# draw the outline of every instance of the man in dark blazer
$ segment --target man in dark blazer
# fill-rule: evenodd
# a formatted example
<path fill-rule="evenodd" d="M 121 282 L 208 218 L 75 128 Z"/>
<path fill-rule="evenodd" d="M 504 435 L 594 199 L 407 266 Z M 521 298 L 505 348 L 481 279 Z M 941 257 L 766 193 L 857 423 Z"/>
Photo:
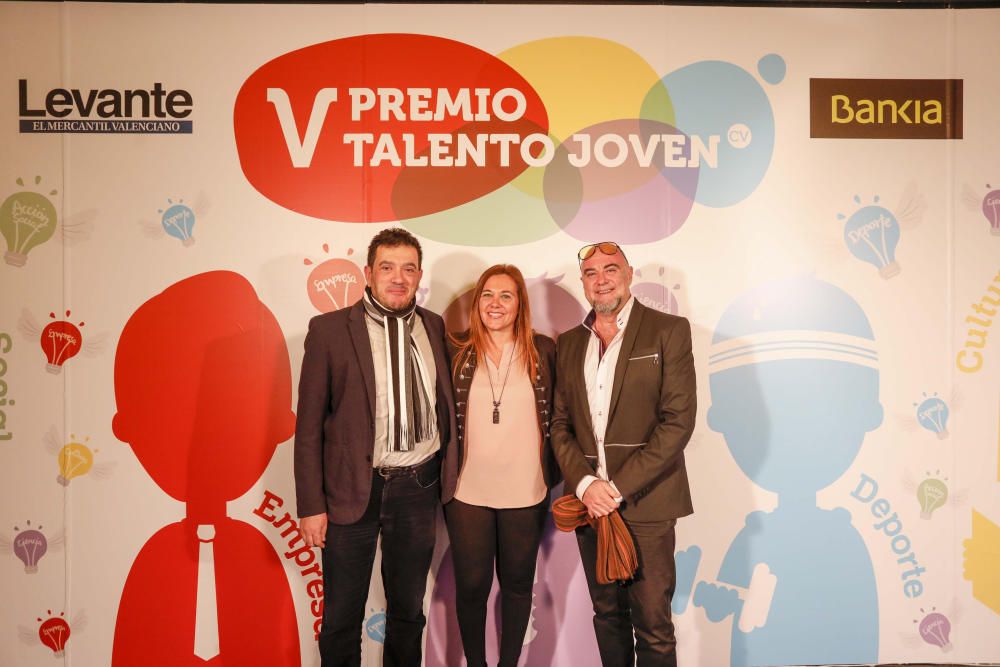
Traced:
<path fill-rule="evenodd" d="M 440 487 L 442 452 L 454 446 L 455 422 L 449 364 L 442 317 L 414 305 L 421 274 L 422 252 L 418 240 L 403 229 L 387 229 L 372 238 L 364 271 L 368 286 L 361 301 L 351 307 L 315 317 L 309 324 L 300 381 L 295 447 L 296 496 L 301 533 L 307 545 L 323 547 L 324 607 L 319 643 L 322 665 L 360 665 L 362 624 L 379 533 L 382 540 L 382 579 L 387 602 L 383 663 L 389 665 L 418 667 L 421 662 L 425 588 L 434 546 L 438 505 L 454 496 L 454 486 Z"/>
<path fill-rule="evenodd" d="M 637 302 L 630 292 L 633 271 L 620 247 L 612 241 L 585 246 L 578 255 L 585 294 L 593 309 L 583 324 L 561 335 L 558 340 L 555 407 L 551 428 L 552 445 L 566 482 L 566 493 L 576 493 L 594 518 L 619 510 L 635 540 L 640 564 L 634 580 L 626 586 L 596 582 L 596 533 L 589 525 L 576 531 L 594 610 L 594 626 L 604 667 L 676 665 L 676 643 L 669 609 L 675 584 L 674 529 L 676 519 L 693 512 L 683 453 L 695 425 L 696 391 L 690 325 L 686 319 L 652 310 Z"/>

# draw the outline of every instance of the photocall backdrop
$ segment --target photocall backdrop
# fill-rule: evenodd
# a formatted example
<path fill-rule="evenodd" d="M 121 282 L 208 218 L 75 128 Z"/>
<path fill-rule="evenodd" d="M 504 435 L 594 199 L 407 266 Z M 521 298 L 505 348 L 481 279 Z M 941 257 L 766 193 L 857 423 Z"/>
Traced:
<path fill-rule="evenodd" d="M 577 325 L 587 311 L 574 255 L 587 241 L 618 240 L 635 268 L 633 292 L 644 304 L 690 318 L 699 383 L 698 427 L 685 453 L 697 512 L 678 523 L 678 587 L 673 603 L 682 663 L 692 665 L 990 661 L 1000 658 L 1000 257 L 999 10 L 896 10 L 570 6 L 214 6 L 3 3 L 0 51 L 0 230 L 5 241 L 0 312 L 0 665 L 319 665 L 315 642 L 323 591 L 320 559 L 296 537 L 291 437 L 303 340 L 309 318 L 359 300 L 366 244 L 375 231 L 398 223 L 418 236 L 424 247 L 424 278 L 417 299 L 460 329 L 469 313 L 468 291 L 485 266 L 513 261 L 528 277 L 535 327 L 551 336 Z M 599 663 L 574 538 L 549 527 L 542 545 L 522 664 L 582 667 Z M 460 665 L 452 563 L 442 524 L 427 593 L 426 664 Z M 379 665 L 385 609 L 376 567 L 363 630 L 365 664 Z"/>

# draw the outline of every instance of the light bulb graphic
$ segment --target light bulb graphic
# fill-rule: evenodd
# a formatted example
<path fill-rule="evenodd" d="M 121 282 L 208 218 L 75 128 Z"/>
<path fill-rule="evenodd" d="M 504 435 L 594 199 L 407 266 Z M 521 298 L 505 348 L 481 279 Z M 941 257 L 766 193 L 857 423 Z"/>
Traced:
<path fill-rule="evenodd" d="M 929 477 L 918 485 L 916 496 L 921 508 L 921 519 L 930 519 L 934 511 L 944 505 L 948 497 L 948 487 L 944 480 L 936 478 Z"/>
<path fill-rule="evenodd" d="M 672 288 L 663 283 L 666 272 L 665 267 L 659 267 L 658 274 L 658 281 L 640 282 L 636 280 L 632 287 L 632 293 L 639 302 L 648 307 L 666 313 L 675 315 L 679 313 L 679 306 L 675 292 L 680 289 L 680 284 L 674 284 Z M 641 269 L 636 269 L 634 274 L 637 279 L 643 277 Z"/>
<path fill-rule="evenodd" d="M 65 320 L 57 320 L 48 324 L 41 333 L 40 342 L 41 347 L 46 356 L 47 361 L 46 370 L 51 373 L 57 374 L 61 372 L 63 364 L 69 359 L 78 354 L 82 346 L 82 335 L 77 325 Z M 54 313 L 50 313 L 50 318 L 54 319 L 56 317 Z M 70 317 L 70 311 L 66 310 L 66 317 Z M 78 326 L 83 327 L 84 323 L 80 322 Z"/>
<path fill-rule="evenodd" d="M 24 564 L 25 572 L 29 574 L 37 573 L 38 569 L 37 563 L 48 550 L 48 540 L 41 531 L 42 525 L 35 529 L 30 527 L 31 523 L 29 519 L 26 523 L 28 528 L 22 531 L 15 525 L 16 536 L 13 541 L 13 551 L 16 557 Z"/>
<path fill-rule="evenodd" d="M 94 454 L 97 450 L 92 450 L 85 444 L 79 442 L 71 441 L 60 449 L 58 457 L 59 474 L 56 479 L 62 486 L 68 486 L 72 479 L 86 474 L 91 470 L 94 460 Z M 76 436 L 71 435 L 71 439 L 75 440 Z"/>
<path fill-rule="evenodd" d="M 46 196 L 36 192 L 22 191 L 11 195 L 0 206 L 0 231 L 7 243 L 7 250 L 3 258 L 8 264 L 17 267 L 23 267 L 27 260 L 27 254 L 34 248 L 48 240 L 53 236 L 57 222 L 57 213 L 55 208 Z M 16 182 L 19 186 L 24 186 L 23 180 L 19 177 Z M 40 183 L 41 177 L 35 176 L 35 185 Z M 54 196 L 58 192 L 53 190 L 49 194 Z"/>
<path fill-rule="evenodd" d="M 990 225 L 990 231 L 992 235 L 1000 236 L 1000 190 L 991 190 L 984 198 L 982 204 L 982 212 L 987 219 Z M 989 188 L 991 187 L 988 183 L 985 187 Z"/>
<path fill-rule="evenodd" d="M 949 417 L 949 409 L 946 403 L 935 394 L 933 396 L 925 398 L 920 404 L 914 404 L 916 407 L 916 414 L 918 421 L 922 427 L 936 434 L 939 439 L 946 439 L 949 435 L 947 428 L 947 424 Z"/>
<path fill-rule="evenodd" d="M 937 611 L 932 611 L 923 618 L 919 624 L 919 632 L 924 641 L 932 645 L 940 647 L 944 653 L 953 649 L 950 640 L 951 624 L 947 617 Z"/>
<path fill-rule="evenodd" d="M 195 240 L 192 234 L 195 218 L 194 212 L 181 200 L 175 205 L 172 200 L 168 199 L 169 207 L 165 210 L 158 210 L 161 215 L 161 223 L 167 234 L 180 240 L 185 247 L 192 246 Z"/>
<path fill-rule="evenodd" d="M 384 609 L 376 612 L 370 608 L 371 615 L 365 621 L 365 631 L 368 637 L 374 641 L 383 644 L 385 640 L 386 615 Z"/>
<path fill-rule="evenodd" d="M 888 279 L 900 273 L 901 268 L 895 257 L 895 253 L 900 237 L 900 227 L 898 221 L 891 211 L 879 205 L 871 205 L 860 208 L 848 218 L 844 228 L 844 240 L 849 250 L 855 257 L 876 267 L 883 279 Z M 861 204 L 860 197 L 854 196 L 855 203 Z M 844 219 L 843 214 L 838 214 L 838 219 Z M 873 200 L 877 203 L 880 198 L 876 196 Z"/>
<path fill-rule="evenodd" d="M 353 261 L 343 258 L 333 258 L 324 261 L 312 269 L 307 281 L 307 288 L 309 299 L 317 310 L 323 313 L 335 311 L 352 305 L 362 298 L 366 282 L 362 272 Z M 311 259 L 305 258 L 303 264 L 309 266 L 315 264 Z M 322 246 L 325 253 L 329 253 L 329 243 Z M 353 254 L 353 249 L 348 249 L 347 255 Z"/>
<path fill-rule="evenodd" d="M 51 610 L 48 610 L 49 618 L 43 621 L 41 618 L 36 619 L 41 623 L 38 631 L 38 635 L 41 642 L 46 646 L 53 650 L 56 657 L 60 657 L 64 655 L 65 647 L 70 635 L 70 625 L 63 619 L 64 613 L 62 613 L 57 617 L 51 616 Z"/>

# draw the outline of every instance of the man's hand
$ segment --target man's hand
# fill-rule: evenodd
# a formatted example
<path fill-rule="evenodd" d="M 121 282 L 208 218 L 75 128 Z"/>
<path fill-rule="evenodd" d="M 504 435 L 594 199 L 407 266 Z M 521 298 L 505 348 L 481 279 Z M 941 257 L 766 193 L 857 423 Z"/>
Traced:
<path fill-rule="evenodd" d="M 591 483 L 583 494 L 582 501 L 587 508 L 589 516 L 596 518 L 607 515 L 616 509 L 619 503 L 616 499 L 617 495 L 611 485 L 606 481 L 598 479 Z"/>
<path fill-rule="evenodd" d="M 308 547 L 325 547 L 325 537 L 327 530 L 327 516 L 325 513 L 300 518 L 299 522 L 301 535 Z"/>

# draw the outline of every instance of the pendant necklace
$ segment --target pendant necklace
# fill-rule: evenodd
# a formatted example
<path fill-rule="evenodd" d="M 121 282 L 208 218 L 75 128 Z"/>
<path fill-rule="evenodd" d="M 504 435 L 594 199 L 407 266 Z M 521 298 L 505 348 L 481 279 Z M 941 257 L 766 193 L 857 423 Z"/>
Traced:
<path fill-rule="evenodd" d="M 494 386 L 492 375 L 490 371 L 488 358 L 486 368 L 491 390 L 491 394 L 493 405 L 492 424 L 500 424 L 500 413 L 499 409 L 502 401 L 502 397 L 509 377 L 510 368 L 513 364 L 513 349 L 508 364 L 501 387 L 499 397 L 497 397 Z M 500 361 L 502 365 L 503 353 L 501 350 L 501 356 Z M 499 375 L 499 366 L 498 368 L 498 377 Z"/>

